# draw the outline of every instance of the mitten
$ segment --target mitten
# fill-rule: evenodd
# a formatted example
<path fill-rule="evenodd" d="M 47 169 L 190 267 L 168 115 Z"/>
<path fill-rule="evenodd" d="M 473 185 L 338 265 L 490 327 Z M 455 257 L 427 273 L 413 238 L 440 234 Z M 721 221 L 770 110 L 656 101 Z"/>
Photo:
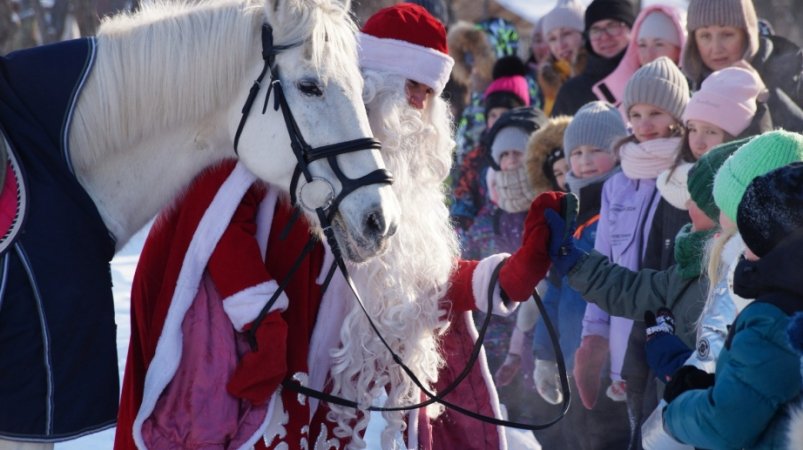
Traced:
<path fill-rule="evenodd" d="M 537 359 L 535 365 L 533 376 L 536 388 L 538 392 L 545 401 L 551 404 L 556 405 L 562 402 L 563 398 L 557 364 L 555 361 Z"/>
<path fill-rule="evenodd" d="M 647 363 L 657 377 L 665 383 L 671 379 L 671 375 L 683 365 L 693 353 L 693 350 L 686 345 L 680 338 L 675 335 L 662 332 L 649 337 L 645 345 L 646 357 Z"/>
<path fill-rule="evenodd" d="M 287 346 L 287 325 L 281 316 L 279 311 L 274 311 L 266 315 L 258 327 L 256 333 L 257 348 L 246 353 L 240 361 L 226 386 L 228 393 L 233 396 L 244 399 L 255 405 L 265 404 L 288 372 L 286 358 Z M 244 328 L 246 332 L 250 329 L 251 323 Z"/>
<path fill-rule="evenodd" d="M 715 380 L 715 376 L 697 368 L 698 367 L 686 365 L 680 368 L 671 376 L 671 380 L 667 384 L 664 391 L 664 400 L 669 403 L 684 392 L 696 389 L 706 389 L 714 385 Z"/>
<path fill-rule="evenodd" d="M 610 399 L 615 402 L 623 402 L 627 400 L 627 385 L 626 381 L 622 380 L 613 380 L 606 390 L 606 396 Z"/>
<path fill-rule="evenodd" d="M 508 298 L 515 301 L 525 301 L 531 296 L 537 283 L 545 276 L 550 264 L 548 252 L 549 232 L 548 226 L 543 212 L 549 208 L 560 211 L 563 197 L 567 194 L 556 192 L 545 192 L 535 198 L 525 219 L 522 245 L 514 254 L 509 257 L 499 272 L 499 285 Z"/>
<path fill-rule="evenodd" d="M 644 321 L 646 326 L 647 342 L 656 336 L 662 334 L 675 335 L 675 330 L 674 317 L 669 309 L 663 307 L 658 309 L 657 313 L 653 313 L 652 311 L 646 311 L 644 315 Z"/>
<path fill-rule="evenodd" d="M 589 335 L 584 337 L 580 345 L 575 354 L 575 363 L 573 373 L 581 401 L 586 409 L 592 409 L 596 402 L 601 383 L 601 372 L 608 358 L 609 343 L 607 339 L 601 336 L 595 335 Z"/>
<path fill-rule="evenodd" d="M 566 275 L 586 253 L 576 248 L 573 235 L 576 226 L 575 222 L 567 223 L 555 210 L 547 209 L 545 215 L 550 231 L 549 254 L 552 264 L 553 269 L 561 276 Z"/>

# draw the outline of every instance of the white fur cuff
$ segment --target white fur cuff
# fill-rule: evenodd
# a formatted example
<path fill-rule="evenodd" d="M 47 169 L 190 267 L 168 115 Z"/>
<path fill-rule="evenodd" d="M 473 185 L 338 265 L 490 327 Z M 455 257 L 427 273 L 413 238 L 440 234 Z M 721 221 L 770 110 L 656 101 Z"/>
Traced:
<path fill-rule="evenodd" d="M 488 290 L 493 272 L 500 263 L 506 258 L 510 256 L 508 253 L 499 253 L 488 257 L 481 260 L 474 270 L 472 277 L 472 290 L 476 306 L 479 310 L 487 313 L 488 299 Z M 491 313 L 502 316 L 506 316 L 512 313 L 517 307 L 517 303 L 513 302 L 507 303 L 501 298 L 501 290 L 497 281 L 493 291 L 493 309 Z"/>
<path fill-rule="evenodd" d="M 244 326 L 254 320 L 268 301 L 278 288 L 278 282 L 271 280 L 245 289 L 223 300 L 223 308 L 237 331 L 241 332 Z M 289 303 L 286 293 L 282 292 L 272 306 L 269 312 L 286 309 Z"/>

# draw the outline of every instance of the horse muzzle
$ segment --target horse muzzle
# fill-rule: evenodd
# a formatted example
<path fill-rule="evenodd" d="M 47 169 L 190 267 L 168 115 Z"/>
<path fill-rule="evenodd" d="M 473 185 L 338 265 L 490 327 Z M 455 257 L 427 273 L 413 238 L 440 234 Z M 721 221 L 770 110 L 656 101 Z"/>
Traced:
<path fill-rule="evenodd" d="M 369 193 L 355 192 L 344 199 L 332 223 L 338 242 L 346 257 L 353 262 L 361 262 L 382 253 L 387 249 L 389 240 L 395 233 L 398 226 L 400 211 L 398 201 L 389 186 L 375 186 L 371 191 L 376 191 L 373 196 Z M 375 195 L 378 199 L 372 201 L 364 201 Z"/>

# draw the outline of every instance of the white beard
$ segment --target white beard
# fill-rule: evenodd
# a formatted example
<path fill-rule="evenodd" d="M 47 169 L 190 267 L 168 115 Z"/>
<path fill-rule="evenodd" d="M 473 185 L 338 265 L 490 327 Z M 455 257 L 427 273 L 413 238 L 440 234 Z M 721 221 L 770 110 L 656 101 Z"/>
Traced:
<path fill-rule="evenodd" d="M 387 252 L 364 263 L 350 266 L 351 275 L 369 314 L 392 349 L 428 388 L 432 385 L 443 362 L 437 338 L 445 326 L 444 315 L 439 302 L 445 297 L 450 277 L 459 255 L 459 248 L 446 205 L 444 183 L 452 162 L 453 140 L 448 106 L 441 98 L 433 98 L 428 109 L 422 113 L 408 106 L 404 90 L 404 78 L 368 70 L 363 73 L 365 80 L 364 97 L 373 133 L 383 144 L 382 155 L 395 180 L 392 187 L 401 205 L 400 227 L 390 241 Z M 420 391 L 396 363 L 370 326 L 362 310 L 352 301 L 340 332 L 341 345 L 332 351 L 331 377 L 334 395 L 355 400 L 365 408 L 386 389 L 388 396 L 387 406 L 409 405 L 420 401 Z M 351 448 L 365 448 L 359 433 L 367 426 L 369 414 L 330 404 L 329 420 L 338 423 L 334 433 L 341 438 L 351 437 Z M 382 449 L 393 449 L 395 436 L 406 428 L 402 412 L 383 412 L 388 424 L 382 435 Z"/>

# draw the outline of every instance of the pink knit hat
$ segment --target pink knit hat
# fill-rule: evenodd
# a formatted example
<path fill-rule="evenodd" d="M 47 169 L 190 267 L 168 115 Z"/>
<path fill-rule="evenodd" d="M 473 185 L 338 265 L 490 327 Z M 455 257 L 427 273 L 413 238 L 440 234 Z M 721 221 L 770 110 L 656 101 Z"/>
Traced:
<path fill-rule="evenodd" d="M 491 94 L 498 92 L 506 92 L 514 94 L 522 100 L 524 106 L 529 106 L 530 102 L 529 88 L 526 80 L 523 76 L 517 75 L 501 77 L 493 81 L 486 89 L 483 95 L 484 100 Z"/>
<path fill-rule="evenodd" d="M 708 76 L 703 82 L 699 90 L 693 94 L 685 110 L 683 117 L 684 123 L 690 120 L 698 120 L 710 123 L 724 130 L 732 136 L 737 137 L 748 127 L 757 109 L 756 101 L 760 94 L 766 90 L 765 86 L 758 74 L 754 70 L 738 67 L 728 67 L 715 72 Z"/>

